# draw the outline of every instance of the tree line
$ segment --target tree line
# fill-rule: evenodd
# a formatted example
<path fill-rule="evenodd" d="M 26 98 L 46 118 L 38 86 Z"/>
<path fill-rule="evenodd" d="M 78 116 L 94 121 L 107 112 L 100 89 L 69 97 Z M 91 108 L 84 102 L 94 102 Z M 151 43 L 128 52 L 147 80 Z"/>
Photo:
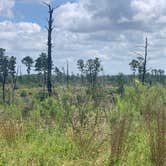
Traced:
<path fill-rule="evenodd" d="M 29 77 L 33 66 L 36 72 L 42 77 L 43 91 L 45 92 L 46 86 L 47 88 L 48 97 L 52 95 L 52 80 L 53 82 L 52 72 L 53 70 L 55 75 L 58 80 L 66 80 L 67 87 L 69 88 L 69 84 L 70 78 L 76 78 L 81 80 L 81 85 L 87 85 L 91 93 L 95 92 L 96 87 L 99 85 L 99 77 L 102 78 L 102 82 L 104 82 L 105 76 L 101 76 L 100 74 L 103 70 L 100 59 L 98 58 L 90 59 L 86 61 L 80 58 L 77 62 L 78 71 L 80 71 L 80 75 L 74 76 L 74 72 L 71 77 L 69 74 L 69 65 L 68 60 L 66 66 L 66 72 L 64 66 L 61 70 L 57 67 L 53 65 L 52 58 L 52 40 L 53 22 L 54 22 L 53 18 L 54 8 L 50 4 L 44 3 L 48 8 L 49 15 L 47 28 L 48 34 L 47 47 L 48 45 L 47 53 L 41 53 L 37 59 L 33 60 L 33 58 L 29 56 L 24 57 L 21 61 L 26 67 L 27 73 Z M 165 83 L 164 70 L 160 69 L 148 69 L 147 65 L 148 59 L 148 39 L 146 38 L 144 47 L 145 51 L 144 55 L 132 60 L 129 64 L 130 67 L 133 72 L 132 80 L 139 79 L 143 84 L 147 83 L 153 84 L 151 83 L 156 82 Z M 12 92 L 12 101 L 14 98 L 14 92 L 16 88 L 16 84 L 18 76 L 18 68 L 16 72 L 16 57 L 13 56 L 9 57 L 5 55 L 5 49 L 0 48 L 0 79 L 2 83 L 2 98 L 5 103 L 5 86 L 9 81 L 11 86 Z M 123 92 L 123 88 L 125 83 L 123 74 L 118 74 L 120 75 L 116 78 L 116 82 L 119 87 L 121 93 Z"/>

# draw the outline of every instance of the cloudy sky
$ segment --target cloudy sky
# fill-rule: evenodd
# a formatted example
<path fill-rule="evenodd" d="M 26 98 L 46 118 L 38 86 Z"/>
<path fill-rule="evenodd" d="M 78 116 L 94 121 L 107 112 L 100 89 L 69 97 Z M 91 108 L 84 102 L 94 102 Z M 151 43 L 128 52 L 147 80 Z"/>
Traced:
<path fill-rule="evenodd" d="M 166 57 L 166 0 L 70 0 L 45 0 L 47 2 L 51 2 L 56 7 L 57 7 L 54 13 L 55 24 L 55 29 L 53 33 L 53 42 L 54 46 L 53 51 L 53 56 L 54 64 L 60 68 L 66 64 L 67 59 L 70 63 L 70 71 L 76 72 L 76 61 L 81 58 L 86 60 L 90 58 L 99 57 L 102 61 L 104 67 L 105 73 L 114 74 L 121 72 L 126 73 L 130 73 L 129 62 L 138 55 L 133 52 L 144 53 L 143 46 L 147 35 L 149 42 L 148 51 L 149 49 L 149 59 L 148 64 L 149 68 L 157 68 L 166 69 L 165 61 Z M 35 59 L 41 52 L 46 52 L 47 31 L 45 29 L 45 25 L 47 25 L 47 8 L 42 4 L 40 0 L 0 0 L 0 47 L 5 48 L 8 56 L 16 56 L 19 64 L 22 58 L 26 56 L 31 56 Z"/>

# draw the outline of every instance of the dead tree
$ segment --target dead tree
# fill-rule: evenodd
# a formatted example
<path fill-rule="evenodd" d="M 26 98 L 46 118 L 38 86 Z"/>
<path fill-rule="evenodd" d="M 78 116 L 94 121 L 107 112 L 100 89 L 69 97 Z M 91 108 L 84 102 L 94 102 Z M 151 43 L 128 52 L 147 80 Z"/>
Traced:
<path fill-rule="evenodd" d="M 138 71 L 138 72 L 140 75 L 141 76 L 140 79 L 142 82 L 142 84 L 144 84 L 146 80 L 146 75 L 148 70 L 147 68 L 147 64 L 148 58 L 147 60 L 148 56 L 148 40 L 146 36 L 145 42 L 145 46 L 136 46 L 139 47 L 146 49 L 145 50 L 144 54 L 137 52 L 133 52 L 138 55 L 139 55 L 135 61 L 135 59 L 129 64 L 134 72 L 134 76 L 135 74 L 136 68 Z"/>
<path fill-rule="evenodd" d="M 66 78 L 67 84 L 67 88 L 69 88 L 69 64 L 67 60 L 67 69 Z"/>
<path fill-rule="evenodd" d="M 147 62 L 148 48 L 148 40 L 146 36 L 145 45 L 145 54 L 144 58 L 143 69 L 142 81 L 143 85 L 145 82 L 147 70 Z"/>
<path fill-rule="evenodd" d="M 48 49 L 48 58 L 47 71 L 48 69 L 47 74 L 47 85 L 48 95 L 51 96 L 52 94 L 52 79 L 51 81 L 52 77 L 52 38 L 53 24 L 54 20 L 53 19 L 53 15 L 54 9 L 51 5 L 44 2 L 43 3 L 48 7 L 49 11 L 48 9 L 49 16 L 48 23 L 47 31 L 48 29 L 48 43 L 47 41 Z"/>

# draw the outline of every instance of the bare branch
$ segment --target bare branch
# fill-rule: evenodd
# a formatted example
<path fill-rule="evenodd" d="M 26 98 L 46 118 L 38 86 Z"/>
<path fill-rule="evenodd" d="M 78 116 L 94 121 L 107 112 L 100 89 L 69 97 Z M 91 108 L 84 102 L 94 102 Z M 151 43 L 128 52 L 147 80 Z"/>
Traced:
<path fill-rule="evenodd" d="M 135 47 L 139 48 L 137 47 L 141 48 L 145 48 L 145 46 L 137 46 L 139 45 L 135 46 Z"/>
<path fill-rule="evenodd" d="M 41 2 L 48 7 L 51 6 L 49 4 L 44 1 Z"/>
<path fill-rule="evenodd" d="M 139 53 L 140 52 L 130 51 L 133 53 L 142 57 L 143 57 L 143 54 Z"/>

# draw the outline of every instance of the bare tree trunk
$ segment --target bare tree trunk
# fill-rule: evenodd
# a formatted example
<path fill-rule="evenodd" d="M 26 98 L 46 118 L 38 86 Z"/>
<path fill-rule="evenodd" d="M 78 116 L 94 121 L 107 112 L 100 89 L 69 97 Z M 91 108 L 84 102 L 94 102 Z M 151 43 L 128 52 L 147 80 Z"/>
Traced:
<path fill-rule="evenodd" d="M 143 85 L 145 82 L 147 69 L 147 52 L 148 44 L 148 40 L 146 37 L 145 46 L 145 54 L 144 61 L 143 70 L 142 81 Z"/>
<path fill-rule="evenodd" d="M 14 89 L 15 91 L 14 85 L 15 87 L 14 82 L 15 78 L 16 77 L 12 76 L 11 85 L 11 89 L 12 93 L 11 91 L 12 95 L 12 99 L 11 99 L 13 103 L 14 99 Z"/>
<path fill-rule="evenodd" d="M 83 80 L 83 72 L 81 70 L 81 79 L 82 87 L 84 83 Z"/>
<path fill-rule="evenodd" d="M 46 71 L 44 71 L 43 76 L 43 91 L 45 95 L 46 89 L 46 84 L 47 80 L 46 75 L 47 74 Z"/>
<path fill-rule="evenodd" d="M 67 73 L 66 77 L 67 81 L 67 88 L 69 88 L 69 65 L 67 60 Z"/>
<path fill-rule="evenodd" d="M 3 88 L 3 101 L 5 104 L 5 87 L 6 81 L 6 77 L 4 75 L 3 81 L 2 88 L 3 86 L 2 90 Z"/>
<path fill-rule="evenodd" d="M 52 94 L 52 79 L 51 81 L 52 77 L 52 38 L 53 22 L 53 16 L 54 8 L 52 8 L 50 4 L 48 4 L 44 3 L 48 6 L 49 10 L 48 13 L 49 11 L 49 17 L 47 31 L 48 29 L 48 44 L 47 42 L 48 48 L 48 64 L 47 68 L 48 66 L 47 70 L 48 68 L 47 77 L 47 85 L 48 95 L 51 96 Z"/>

